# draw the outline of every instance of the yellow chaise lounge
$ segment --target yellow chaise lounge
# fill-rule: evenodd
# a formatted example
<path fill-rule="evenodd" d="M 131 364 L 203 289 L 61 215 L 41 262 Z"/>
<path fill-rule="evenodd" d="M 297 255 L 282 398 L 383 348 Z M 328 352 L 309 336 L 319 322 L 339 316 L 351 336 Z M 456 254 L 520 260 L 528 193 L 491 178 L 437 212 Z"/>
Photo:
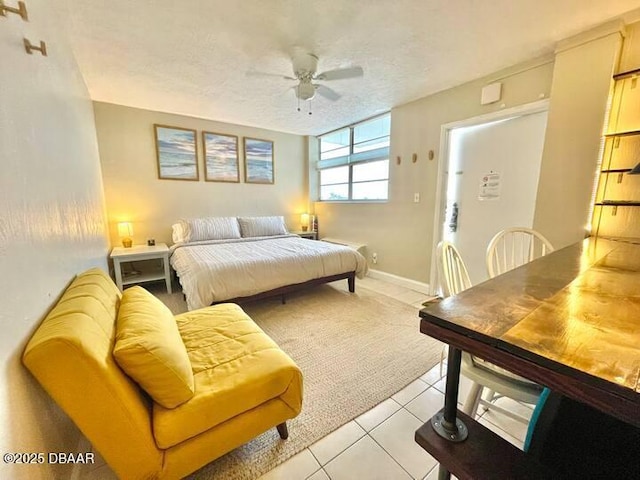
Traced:
<path fill-rule="evenodd" d="M 302 374 L 294 362 L 235 304 L 223 304 L 173 316 L 160 301 L 138 286 L 121 292 L 102 270 L 92 269 L 76 277 L 33 335 L 23 354 L 23 362 L 50 395 L 72 419 L 120 478 L 134 479 L 181 478 L 276 425 L 282 439 L 287 437 L 286 421 L 300 413 L 302 401 Z"/>

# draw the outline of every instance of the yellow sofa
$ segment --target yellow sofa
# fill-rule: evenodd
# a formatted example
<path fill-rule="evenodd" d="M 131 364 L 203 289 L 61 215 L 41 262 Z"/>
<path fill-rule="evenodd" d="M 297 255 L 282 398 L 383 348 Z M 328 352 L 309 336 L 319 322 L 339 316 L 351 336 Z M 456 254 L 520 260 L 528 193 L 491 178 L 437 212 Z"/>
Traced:
<path fill-rule="evenodd" d="M 31 338 L 23 354 L 23 362 L 45 389 L 72 419 L 120 478 L 133 479 L 181 478 L 276 425 L 282 438 L 287 438 L 286 421 L 300 413 L 302 401 L 302 376 L 298 366 L 235 304 L 223 304 L 178 315 L 175 319 L 191 363 L 195 388 L 193 397 L 175 408 L 166 408 L 156 403 L 120 368 L 113 355 L 121 293 L 109 277 L 100 269 L 92 269 L 80 275 L 74 280 Z"/>

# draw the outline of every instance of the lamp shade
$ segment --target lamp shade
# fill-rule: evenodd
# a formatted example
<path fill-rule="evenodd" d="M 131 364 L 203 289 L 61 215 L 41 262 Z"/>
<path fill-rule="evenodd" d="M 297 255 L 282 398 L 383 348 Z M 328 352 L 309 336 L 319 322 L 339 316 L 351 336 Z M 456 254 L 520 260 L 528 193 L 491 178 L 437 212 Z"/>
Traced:
<path fill-rule="evenodd" d="M 305 231 L 308 229 L 309 225 L 309 220 L 310 218 L 308 213 L 303 213 L 301 216 L 301 225 L 303 230 Z"/>
<path fill-rule="evenodd" d="M 628 173 L 631 175 L 640 175 L 640 163 L 639 163 Z"/>
<path fill-rule="evenodd" d="M 131 237 L 133 234 L 133 228 L 131 222 L 121 222 L 117 224 L 118 230 L 118 236 L 122 238 L 122 243 L 125 248 L 130 248 L 132 245 L 132 241 Z"/>
<path fill-rule="evenodd" d="M 121 222 L 119 223 L 118 224 L 118 233 L 119 237 L 131 237 L 133 234 L 133 228 L 131 223 L 129 222 Z"/>

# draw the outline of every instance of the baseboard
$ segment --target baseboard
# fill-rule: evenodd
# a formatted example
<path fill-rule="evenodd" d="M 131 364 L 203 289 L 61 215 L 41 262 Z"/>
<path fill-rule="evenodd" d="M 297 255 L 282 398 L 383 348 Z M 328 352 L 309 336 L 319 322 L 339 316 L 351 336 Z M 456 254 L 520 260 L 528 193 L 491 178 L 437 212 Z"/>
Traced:
<path fill-rule="evenodd" d="M 431 295 L 429 284 L 417 281 L 378 270 L 369 269 L 368 274 L 369 277 L 386 281 L 412 290 Z"/>

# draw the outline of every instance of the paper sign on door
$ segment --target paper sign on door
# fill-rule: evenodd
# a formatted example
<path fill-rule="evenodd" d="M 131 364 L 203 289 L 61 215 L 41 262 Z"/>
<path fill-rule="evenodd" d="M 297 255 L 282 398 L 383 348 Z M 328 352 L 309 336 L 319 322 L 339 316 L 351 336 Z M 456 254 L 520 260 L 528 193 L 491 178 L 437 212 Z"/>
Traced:
<path fill-rule="evenodd" d="M 480 182 L 478 199 L 482 201 L 485 200 L 496 200 L 500 198 L 501 186 L 501 173 L 491 172 L 486 174 L 482 177 Z"/>

